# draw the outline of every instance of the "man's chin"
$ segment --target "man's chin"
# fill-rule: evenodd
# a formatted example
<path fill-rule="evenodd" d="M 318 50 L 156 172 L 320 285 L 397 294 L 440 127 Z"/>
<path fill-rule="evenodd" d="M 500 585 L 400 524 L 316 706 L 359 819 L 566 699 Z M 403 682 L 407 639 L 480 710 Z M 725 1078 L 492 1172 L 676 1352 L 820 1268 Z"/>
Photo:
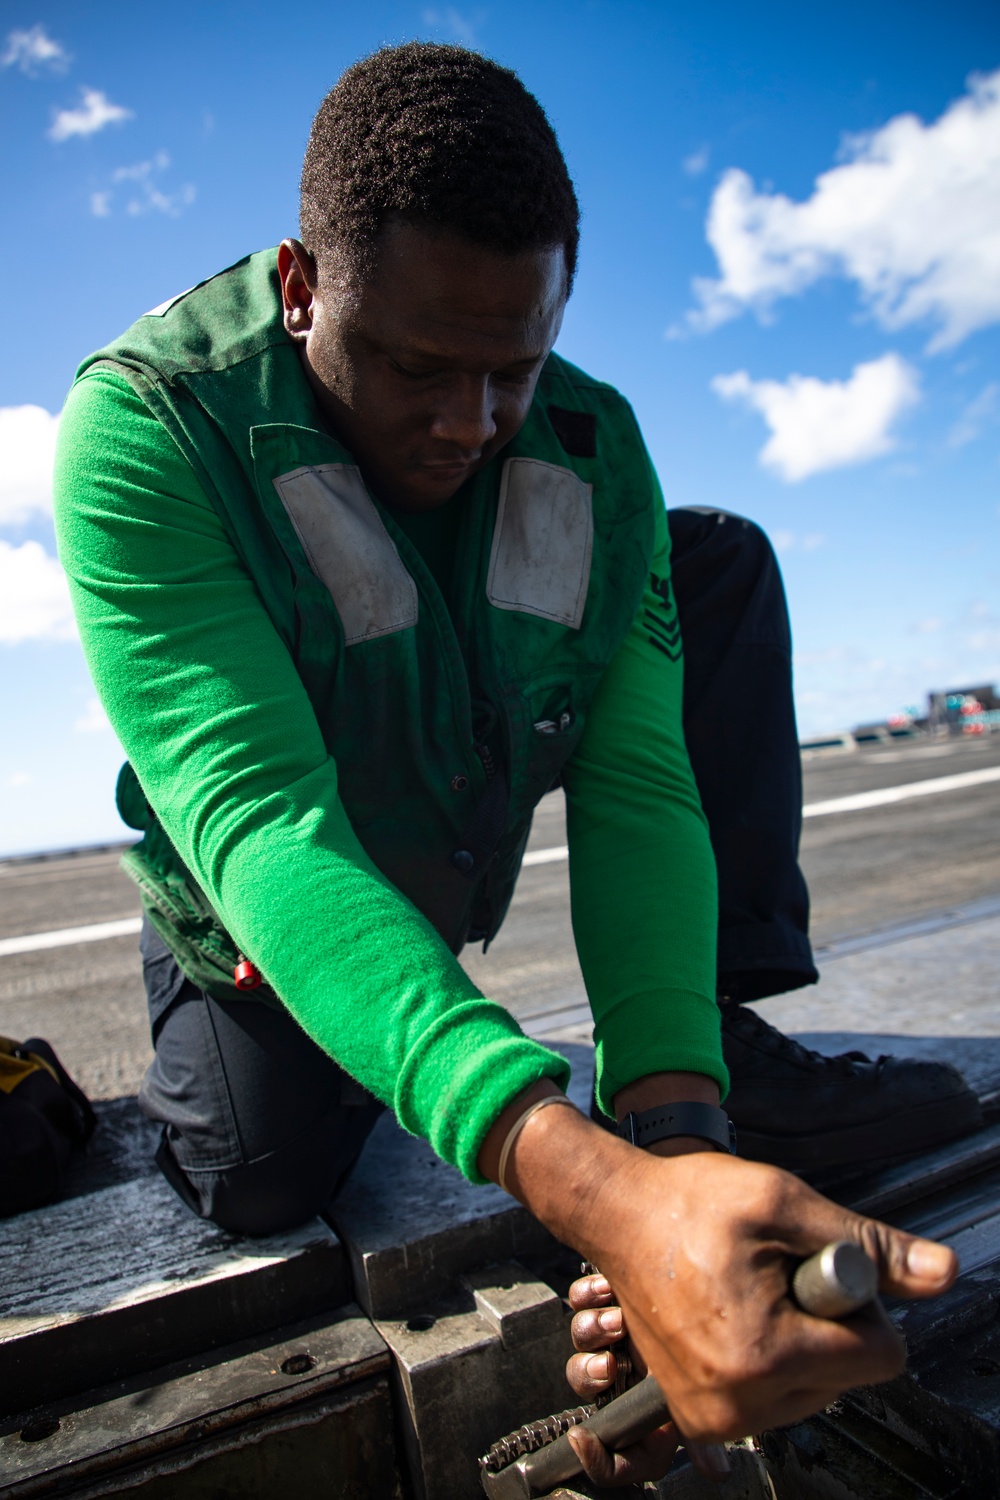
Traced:
<path fill-rule="evenodd" d="M 383 502 L 396 509 L 413 512 L 434 510 L 446 504 L 458 491 L 475 470 L 474 464 L 437 469 L 430 466 L 407 470 L 405 475 L 383 477 L 375 486 L 375 491 Z"/>

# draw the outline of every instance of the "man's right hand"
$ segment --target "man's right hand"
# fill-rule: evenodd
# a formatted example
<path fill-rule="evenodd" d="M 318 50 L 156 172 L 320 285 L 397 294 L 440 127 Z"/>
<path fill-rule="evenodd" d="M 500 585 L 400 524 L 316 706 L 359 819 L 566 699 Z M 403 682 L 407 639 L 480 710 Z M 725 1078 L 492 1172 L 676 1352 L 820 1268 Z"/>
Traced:
<path fill-rule="evenodd" d="M 931 1296 L 948 1288 L 957 1273 L 957 1260 L 947 1248 L 913 1238 L 836 1206 L 788 1173 L 706 1152 L 663 1160 L 637 1154 L 601 1194 L 605 1222 L 587 1251 L 608 1277 L 632 1341 L 658 1379 L 680 1432 L 696 1441 L 713 1442 L 792 1422 L 823 1408 L 848 1388 L 893 1378 L 904 1366 L 904 1344 L 877 1304 L 840 1323 L 818 1319 L 800 1311 L 789 1297 L 788 1284 L 793 1265 L 834 1239 L 858 1241 L 879 1267 L 881 1291 L 898 1297 Z"/>
<path fill-rule="evenodd" d="M 709 1444 L 793 1422 L 826 1406 L 848 1388 L 893 1378 L 904 1366 L 904 1344 L 877 1305 L 838 1323 L 801 1313 L 789 1297 L 789 1276 L 795 1264 L 833 1240 L 852 1239 L 861 1244 L 879 1267 L 881 1291 L 900 1297 L 932 1296 L 946 1290 L 958 1272 L 952 1251 L 850 1213 L 783 1171 L 707 1151 L 665 1159 L 648 1155 L 611 1136 L 569 1108 L 549 1108 L 531 1117 L 515 1144 L 507 1170 L 508 1184 L 546 1226 L 602 1269 L 612 1288 L 632 1341 L 660 1384 L 682 1437 Z M 479 1160 L 488 1171 L 487 1152 Z"/>

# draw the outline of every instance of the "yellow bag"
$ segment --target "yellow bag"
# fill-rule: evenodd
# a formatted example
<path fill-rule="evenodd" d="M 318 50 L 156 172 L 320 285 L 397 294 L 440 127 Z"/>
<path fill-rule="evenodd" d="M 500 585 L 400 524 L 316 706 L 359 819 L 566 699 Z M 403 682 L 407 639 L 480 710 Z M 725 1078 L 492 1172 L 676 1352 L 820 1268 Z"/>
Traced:
<path fill-rule="evenodd" d="M 97 1120 L 89 1101 L 62 1066 L 50 1045 L 38 1037 L 22 1043 L 0 1036 L 0 1218 L 42 1205 L 55 1197 L 74 1152 L 87 1144 Z"/>

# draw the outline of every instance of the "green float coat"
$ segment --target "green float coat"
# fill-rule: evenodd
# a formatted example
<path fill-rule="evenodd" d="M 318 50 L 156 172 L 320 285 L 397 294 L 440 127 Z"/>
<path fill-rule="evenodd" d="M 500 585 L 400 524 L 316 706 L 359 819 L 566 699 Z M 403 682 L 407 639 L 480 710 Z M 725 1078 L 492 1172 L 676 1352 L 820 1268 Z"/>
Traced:
<path fill-rule="evenodd" d="M 565 1079 L 565 1063 L 521 1034 L 503 1009 L 481 997 L 453 957 L 471 927 L 495 932 L 509 900 L 534 804 L 559 773 L 567 791 L 574 932 L 595 1017 L 601 1102 L 646 1072 L 677 1068 L 711 1074 L 725 1086 L 714 1000 L 715 896 L 711 850 L 682 741 L 680 652 L 663 652 L 652 637 L 674 630 L 663 502 L 629 410 L 616 393 L 550 357 L 522 433 L 434 519 L 403 517 L 364 496 L 350 457 L 323 429 L 294 347 L 283 333 L 272 252 L 247 260 L 134 328 L 83 368 L 64 415 L 56 479 L 59 538 L 92 673 L 139 782 L 125 780 L 125 807 L 148 831 L 135 859 L 149 910 L 188 973 L 224 993 L 235 947 L 251 957 L 298 1022 L 353 1075 L 472 1178 L 481 1139 L 502 1106 L 540 1075 Z M 488 876 L 456 870 L 450 861 L 488 784 L 473 742 L 484 742 L 509 779 L 510 800 Z M 383 564 L 359 607 L 309 528 L 331 508 L 339 547 L 360 527 Z M 597 414 L 597 459 L 566 454 L 548 417 L 549 407 Z M 524 547 L 554 547 L 566 565 L 536 576 Z M 593 514 L 592 560 L 579 523 L 584 503 Z"/>

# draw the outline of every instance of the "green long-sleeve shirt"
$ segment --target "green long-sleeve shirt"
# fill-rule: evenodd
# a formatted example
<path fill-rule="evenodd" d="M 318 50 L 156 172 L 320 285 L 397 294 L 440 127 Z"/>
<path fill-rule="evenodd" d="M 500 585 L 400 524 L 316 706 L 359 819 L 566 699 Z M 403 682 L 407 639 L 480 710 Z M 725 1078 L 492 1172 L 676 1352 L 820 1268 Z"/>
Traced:
<path fill-rule="evenodd" d="M 483 997 L 430 925 L 372 864 L 356 839 L 337 793 L 337 775 L 303 685 L 211 503 L 172 440 L 123 378 L 97 369 L 75 385 L 63 416 L 56 470 L 56 524 L 88 663 L 114 728 L 169 834 L 231 931 L 257 959 L 285 1006 L 309 1034 L 443 1156 L 476 1180 L 476 1157 L 485 1132 L 505 1104 L 538 1077 L 566 1078 L 565 1062 L 523 1035 L 504 1009 Z M 565 775 L 574 933 L 595 1020 L 599 1096 L 606 1109 L 619 1087 L 652 1071 L 679 1069 L 709 1074 L 726 1087 L 714 990 L 716 904 L 714 863 L 681 729 L 681 665 L 665 656 L 642 627 L 642 609 L 596 694 L 587 729 Z M 404 524 L 440 582 L 447 572 L 448 519 Z M 666 514 L 659 516 L 653 575 L 670 572 Z"/>

